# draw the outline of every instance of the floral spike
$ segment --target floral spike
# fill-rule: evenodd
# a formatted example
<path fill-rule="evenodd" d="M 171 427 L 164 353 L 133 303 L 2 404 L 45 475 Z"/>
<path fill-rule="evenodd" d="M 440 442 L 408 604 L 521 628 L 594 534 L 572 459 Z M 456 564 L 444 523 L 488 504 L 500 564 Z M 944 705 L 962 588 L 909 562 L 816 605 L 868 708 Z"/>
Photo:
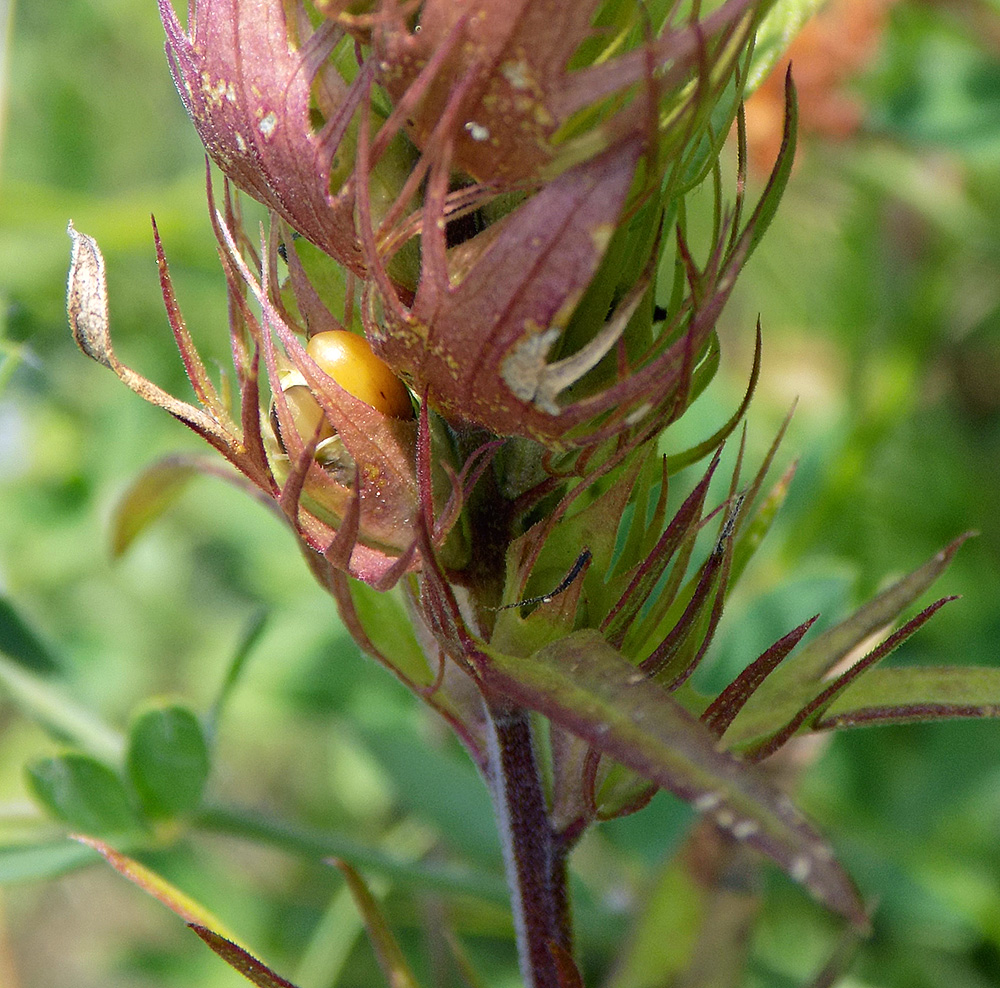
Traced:
<path fill-rule="evenodd" d="M 747 393 L 720 430 L 689 450 L 663 457 L 660 438 L 704 393 L 720 363 L 719 319 L 739 273 L 767 228 L 790 175 L 797 125 L 795 89 L 786 78 L 783 143 L 763 193 L 752 211 L 746 201 L 746 135 L 741 103 L 756 32 L 772 0 L 724 0 L 713 10 L 590 0 L 485 0 L 473 8 L 447 0 L 191 0 L 185 29 L 168 0 L 159 0 L 171 73 L 209 156 L 226 174 L 220 203 L 206 174 L 210 214 L 225 276 L 237 397 L 211 380 L 180 315 L 158 231 L 153 233 L 164 305 L 197 400 L 183 403 L 118 362 L 110 341 L 102 259 L 94 241 L 75 232 L 67 311 L 79 346 L 147 400 L 168 410 L 210 443 L 292 530 L 315 578 L 333 597 L 354 640 L 448 722 L 485 777 L 499 818 L 525 988 L 580 988 L 583 978 L 573 962 L 566 858 L 589 823 L 638 810 L 661 787 L 689 802 L 730 846 L 757 849 L 860 930 L 868 913 L 832 850 L 764 770 L 753 766 L 801 730 L 951 711 L 979 715 L 1000 709 L 1000 679 L 886 677 L 874 666 L 942 605 L 933 603 L 845 672 L 833 667 L 868 635 L 892 621 L 947 567 L 956 543 L 828 633 L 800 646 L 808 621 L 768 648 L 713 701 L 682 685 L 709 651 L 727 598 L 786 494 L 792 470 L 761 496 L 787 421 L 748 485 L 742 481 L 746 426 L 722 503 L 705 510 L 723 444 L 744 420 L 762 366 L 760 322 Z M 391 981 L 414 983 L 357 875 L 347 872 Z M 133 511 L 155 514 L 188 474 L 163 469 Z M 723 199 L 720 153 L 734 119 L 738 144 L 735 205 Z M 710 461 L 675 514 L 667 509 L 673 473 L 704 458 Z M 258 234 L 246 228 L 231 183 L 264 204 L 270 215 Z M 704 185 L 711 214 L 700 227 L 685 197 Z M 708 525 L 719 528 L 714 548 L 695 556 Z M 870 684 L 887 686 L 890 702 L 879 707 Z M 548 790 L 538 765 L 552 769 Z"/>

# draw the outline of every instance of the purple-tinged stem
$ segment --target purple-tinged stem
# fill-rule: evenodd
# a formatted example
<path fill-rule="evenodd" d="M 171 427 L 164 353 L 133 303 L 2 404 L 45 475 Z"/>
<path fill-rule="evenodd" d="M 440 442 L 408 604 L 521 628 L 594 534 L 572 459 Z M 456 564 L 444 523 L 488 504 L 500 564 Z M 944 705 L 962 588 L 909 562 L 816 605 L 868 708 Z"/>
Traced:
<path fill-rule="evenodd" d="M 490 785 L 511 896 L 522 978 L 526 988 L 559 988 L 557 969 L 550 947 L 554 942 L 569 952 L 570 938 L 565 881 L 565 856 L 557 846 L 548 817 L 545 798 L 534 754 L 529 717 L 526 711 L 503 699 L 486 699 L 489 726 L 488 747 Z"/>

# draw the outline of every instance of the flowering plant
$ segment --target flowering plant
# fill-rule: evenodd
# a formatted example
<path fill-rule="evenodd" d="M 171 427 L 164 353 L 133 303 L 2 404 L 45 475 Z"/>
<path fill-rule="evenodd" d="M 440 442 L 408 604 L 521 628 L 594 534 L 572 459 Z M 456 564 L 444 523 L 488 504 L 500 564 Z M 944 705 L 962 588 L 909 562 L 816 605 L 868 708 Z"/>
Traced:
<path fill-rule="evenodd" d="M 859 932 L 869 912 L 829 844 L 789 799 L 778 753 L 801 735 L 864 723 L 992 714 L 995 709 L 954 670 L 924 677 L 878 664 L 948 600 L 938 600 L 873 645 L 869 640 L 915 601 L 948 565 L 958 541 L 831 630 L 798 648 L 813 621 L 789 630 L 714 697 L 695 690 L 690 678 L 708 654 L 726 602 L 786 494 L 792 471 L 766 486 L 781 435 L 747 481 L 740 451 L 719 495 L 721 450 L 741 425 L 760 370 L 760 330 L 746 397 L 722 428 L 690 449 L 664 456 L 660 442 L 711 381 L 720 360 L 716 324 L 740 271 L 766 231 L 790 173 L 797 123 L 794 86 L 786 79 L 782 147 L 757 204 L 747 205 L 742 99 L 759 70 L 754 48 L 771 5 L 761 0 L 729 0 L 707 13 L 615 0 L 585 3 L 368 3 L 196 0 L 184 28 L 168 0 L 159 0 L 171 73 L 208 153 L 225 177 L 221 197 L 209 174 L 208 199 L 229 293 L 229 333 L 238 389 L 236 408 L 202 363 L 178 309 L 160 236 L 154 230 L 164 302 L 197 403 L 173 397 L 118 360 L 109 334 L 102 259 L 95 241 L 73 229 L 69 319 L 82 350 L 203 437 L 231 465 L 177 460 L 152 477 L 162 485 L 193 466 L 222 474 L 265 500 L 285 520 L 354 639 L 450 725 L 489 786 L 500 833 L 523 982 L 532 988 L 571 988 L 584 982 L 575 960 L 567 860 L 591 825 L 638 811 L 662 788 L 703 814 L 692 838 L 708 860 L 701 901 L 710 922 L 724 875 L 762 853 Z M 259 984 L 287 984 L 162 882 L 96 838 L 122 829 L 96 821 L 87 838 L 117 866 L 181 912 L 213 948 Z M 345 869 L 391 983 L 414 983 L 405 960 L 358 874 Z M 688 200 L 703 187 L 714 196 L 713 223 L 698 247 Z M 270 227 L 256 236 L 245 227 L 236 188 L 267 207 Z M 738 143 L 736 193 L 726 202 L 721 160 L 734 125 Z M 707 460 L 691 490 L 672 504 L 674 475 Z M 58 813 L 51 771 L 36 771 L 36 793 Z M 691 970 L 709 962 L 706 945 L 691 943 Z"/>

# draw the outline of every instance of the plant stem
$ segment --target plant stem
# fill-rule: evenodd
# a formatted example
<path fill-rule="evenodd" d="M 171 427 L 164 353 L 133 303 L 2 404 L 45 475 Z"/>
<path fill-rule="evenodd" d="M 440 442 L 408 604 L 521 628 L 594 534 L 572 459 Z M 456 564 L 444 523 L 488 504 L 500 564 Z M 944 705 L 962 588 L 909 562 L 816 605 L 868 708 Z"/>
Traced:
<path fill-rule="evenodd" d="M 548 817 L 544 793 L 535 759 L 529 717 L 526 711 L 502 699 L 485 698 L 490 728 L 488 750 L 491 779 L 490 784 L 508 881 L 518 946 L 521 973 L 525 988 L 559 988 L 558 976 L 550 949 L 552 942 L 570 950 L 566 887 L 565 856 L 558 851 Z"/>
<path fill-rule="evenodd" d="M 208 805 L 199 810 L 192 820 L 192 824 L 199 829 L 268 845 L 309 860 L 320 858 L 341 858 L 349 863 L 421 891 L 436 890 L 449 895 L 460 894 L 472 896 L 483 901 L 506 905 L 509 897 L 501 879 L 491 873 L 450 865 L 404 860 L 379 848 L 365 845 L 336 832 L 317 830 L 267 817 L 249 808 L 219 805 Z"/>

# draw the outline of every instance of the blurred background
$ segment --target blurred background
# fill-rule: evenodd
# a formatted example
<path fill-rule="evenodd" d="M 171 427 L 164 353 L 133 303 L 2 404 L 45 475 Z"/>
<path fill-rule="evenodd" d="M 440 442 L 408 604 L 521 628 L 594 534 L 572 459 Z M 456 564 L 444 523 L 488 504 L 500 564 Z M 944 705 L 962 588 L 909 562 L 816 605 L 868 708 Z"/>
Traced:
<path fill-rule="evenodd" d="M 431 852 L 493 878 L 500 873 L 488 802 L 475 773 L 395 682 L 360 656 L 284 530 L 264 509 L 219 482 L 201 479 L 119 559 L 112 559 L 108 533 L 113 507 L 141 468 L 174 451 L 202 452 L 200 440 L 78 353 L 65 326 L 66 221 L 99 240 L 107 262 L 113 332 L 121 358 L 179 396 L 190 395 L 162 309 L 148 217 L 155 212 L 181 306 L 204 356 L 227 366 L 226 299 L 205 203 L 203 153 L 169 79 L 155 4 L 146 0 L 68 0 L 0 7 L 5 28 L 0 141 L 0 649 L 31 638 L 35 665 L 57 688 L 119 732 L 148 697 L 173 695 L 206 712 L 248 630 L 267 617 L 215 734 L 211 794 L 311 829 L 353 836 L 403 857 Z M 935 589 L 961 595 L 890 660 L 896 663 L 1000 665 L 1000 13 L 992 0 L 835 0 L 794 52 L 803 112 L 801 154 L 780 211 L 723 317 L 723 373 L 669 442 L 682 449 L 726 420 L 744 388 L 758 313 L 764 327 L 764 369 L 749 419 L 749 449 L 759 460 L 795 398 L 798 407 L 776 463 L 800 462 L 788 504 L 733 599 L 714 647 L 716 667 L 732 672 L 809 615 L 836 618 L 970 528 L 979 531 Z M 972 988 L 1000 983 L 1000 722 L 897 727 L 837 736 L 803 779 L 802 802 L 836 846 L 878 914 L 845 985 Z M 0 874 L 0 984 L 9 988 L 224 988 L 246 984 L 194 939 L 174 916 L 103 866 L 69 870 L 48 859 Z M 269 845 L 204 834 L 149 859 L 180 886 L 200 898 L 302 988 L 381 983 L 333 868 Z M 682 832 L 685 811 L 661 796 L 645 813 L 605 828 L 579 853 L 580 894 L 620 923 L 582 923 L 589 965 L 598 972 L 626 928 L 625 916 Z M 789 883 L 772 873 L 749 985 L 798 985 L 820 966 L 836 935 L 833 923 Z M 59 748 L 0 688 L 0 850 L 18 845 L 40 826 L 24 782 L 24 764 Z M 458 932 L 491 986 L 516 985 L 508 922 L 497 900 L 483 895 L 464 904 Z M 440 895 L 404 883 L 381 886 L 390 916 L 427 972 L 439 961 L 421 933 L 441 910 Z M 757 188 L 776 152 L 780 104 L 770 83 L 747 111 Z"/>

